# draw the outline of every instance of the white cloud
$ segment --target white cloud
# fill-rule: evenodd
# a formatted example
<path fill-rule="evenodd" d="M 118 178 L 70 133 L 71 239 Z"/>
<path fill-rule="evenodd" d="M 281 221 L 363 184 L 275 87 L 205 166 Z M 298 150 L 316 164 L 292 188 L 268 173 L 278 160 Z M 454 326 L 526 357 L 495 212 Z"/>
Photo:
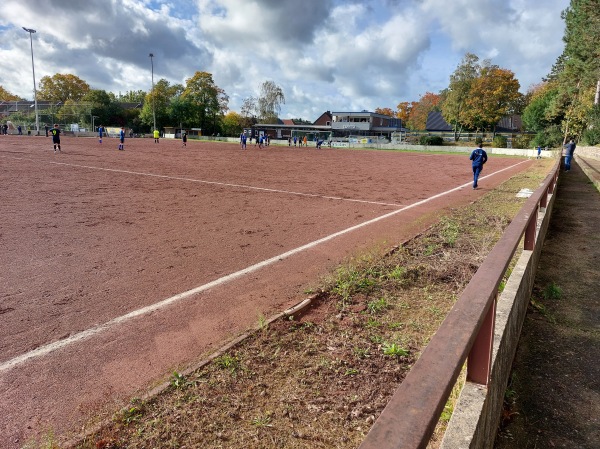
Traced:
<path fill-rule="evenodd" d="M 377 107 L 394 107 L 401 101 L 414 101 L 427 91 L 437 92 L 447 86 L 449 77 L 467 50 L 515 72 L 524 90 L 547 74 L 562 50 L 563 25 L 559 13 L 569 5 L 569 0 L 457 0 L 450 2 L 446 0 L 169 0 L 90 0 L 83 2 L 60 0 L 7 0 L 0 11 L 0 49 L 2 53 L 0 83 L 9 91 L 27 98 L 32 97 L 29 37 L 20 27 L 35 28 L 34 43 L 37 82 L 42 76 L 73 72 L 94 87 L 115 92 L 148 88 L 150 84 L 150 51 L 154 54 L 154 79 L 166 78 L 173 83 L 182 83 L 199 70 L 211 72 L 216 82 L 230 97 L 230 108 L 238 111 L 243 98 L 257 94 L 261 83 L 269 79 L 281 86 L 287 98 L 281 116 L 314 119 L 327 109 L 373 109 Z"/>

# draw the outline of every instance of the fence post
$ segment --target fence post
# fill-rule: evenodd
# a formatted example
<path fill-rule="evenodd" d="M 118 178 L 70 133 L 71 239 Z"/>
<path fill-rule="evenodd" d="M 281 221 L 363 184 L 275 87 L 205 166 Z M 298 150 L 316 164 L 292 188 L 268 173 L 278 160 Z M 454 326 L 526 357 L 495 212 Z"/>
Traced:
<path fill-rule="evenodd" d="M 550 189 L 546 189 L 540 200 L 540 207 L 543 207 L 544 209 L 547 207 L 548 199 L 549 192 L 547 191 Z"/>
<path fill-rule="evenodd" d="M 487 385 L 489 381 L 493 346 L 493 340 L 495 321 L 497 293 L 491 303 L 485 318 L 478 333 L 467 360 L 467 380 L 482 385 Z"/>
<path fill-rule="evenodd" d="M 531 251 L 534 249 L 535 243 L 537 224 L 538 211 L 538 207 L 536 206 L 535 210 L 531 216 L 525 230 L 525 234 L 524 249 Z"/>

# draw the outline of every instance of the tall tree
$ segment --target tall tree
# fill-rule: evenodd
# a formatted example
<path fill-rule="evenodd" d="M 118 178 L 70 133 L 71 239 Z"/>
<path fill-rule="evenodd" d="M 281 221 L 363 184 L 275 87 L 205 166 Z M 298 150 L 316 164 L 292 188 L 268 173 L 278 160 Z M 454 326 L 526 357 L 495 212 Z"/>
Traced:
<path fill-rule="evenodd" d="M 415 102 L 402 102 L 397 105 L 397 111 L 396 116 L 402 120 L 403 126 L 406 126 L 409 120 L 412 109 L 413 105 L 414 107 Z"/>
<path fill-rule="evenodd" d="M 597 0 L 571 0 L 570 6 L 563 12 L 562 17 L 565 21 L 565 33 L 563 39 L 565 46 L 563 53 L 553 68 L 558 71 L 556 78 L 559 87 L 558 94 L 554 99 L 553 109 L 563 111 L 564 119 L 562 125 L 565 141 L 570 135 L 579 137 L 588 126 L 588 120 L 593 112 L 593 98 L 595 94 L 595 87 L 600 75 L 600 11 Z"/>
<path fill-rule="evenodd" d="M 147 94 L 144 90 L 138 90 L 136 91 L 128 91 L 123 94 L 119 93 L 116 97 L 117 100 L 121 102 L 132 103 L 143 103 Z"/>
<path fill-rule="evenodd" d="M 169 124 L 168 106 L 171 100 L 182 93 L 183 89 L 183 85 L 177 84 L 172 85 L 166 80 L 161 78 L 154 86 L 154 90 L 147 94 L 140 114 L 140 122 L 153 127 L 154 113 L 156 116 L 157 129 Z"/>
<path fill-rule="evenodd" d="M 205 134 L 212 133 L 216 133 L 219 127 L 220 118 L 228 108 L 228 97 L 223 89 L 219 88 L 215 83 L 211 73 L 201 71 L 197 71 L 192 77 L 186 80 L 186 86 L 183 92 L 182 97 L 192 102 L 196 111 L 196 119 Z"/>
<path fill-rule="evenodd" d="M 0 86 L 0 101 L 17 101 L 21 100 L 21 98 L 9 92 L 1 85 Z"/>
<path fill-rule="evenodd" d="M 90 86 L 82 79 L 72 74 L 57 74 L 51 76 L 46 76 L 42 77 L 39 83 L 38 98 L 44 100 L 56 103 L 60 102 L 65 103 L 69 100 L 76 102 L 80 101 L 86 93 L 90 90 Z"/>
<path fill-rule="evenodd" d="M 441 108 L 442 114 L 447 123 L 451 124 L 454 128 L 455 140 L 459 139 L 461 130 L 467 125 L 465 117 L 467 106 L 467 102 L 472 84 L 479 75 L 480 68 L 479 59 L 475 54 L 467 53 L 451 76 L 449 86 L 446 93 L 445 100 Z"/>
<path fill-rule="evenodd" d="M 425 130 L 426 126 L 427 118 L 430 112 L 435 110 L 439 110 L 440 95 L 429 92 L 427 92 L 420 97 L 419 101 L 412 104 L 411 109 L 410 117 L 407 123 L 408 127 L 415 130 Z"/>
<path fill-rule="evenodd" d="M 513 72 L 494 65 L 489 65 L 481 68 L 479 76 L 472 81 L 470 88 L 469 95 L 465 103 L 467 107 L 464 114 L 463 122 L 467 124 L 470 128 L 480 129 L 495 128 L 496 123 L 509 112 L 509 110 L 519 96 L 519 89 L 520 85 Z"/>
<path fill-rule="evenodd" d="M 558 87 L 556 81 L 552 82 L 547 82 L 534 86 L 530 92 L 530 101 L 523 111 L 522 118 L 526 130 L 538 133 L 543 131 L 553 124 L 559 124 L 563 117 L 559 117 L 556 121 L 557 117 L 553 116 L 553 111 L 551 107 L 554 103 L 554 99 L 558 93 Z"/>
<path fill-rule="evenodd" d="M 238 112 L 230 111 L 222 118 L 222 131 L 225 136 L 239 136 L 242 131 L 244 119 L 242 115 L 237 113 Z"/>
<path fill-rule="evenodd" d="M 171 99 L 170 103 L 167 110 L 168 115 L 171 120 L 172 124 L 180 125 L 185 128 L 195 126 L 195 108 L 190 98 L 187 98 L 180 95 Z"/>
<path fill-rule="evenodd" d="M 241 109 L 241 114 L 244 120 L 243 127 L 249 127 L 256 123 L 257 107 L 257 99 L 253 96 L 246 98 L 243 101 Z"/>
<path fill-rule="evenodd" d="M 285 104 L 285 97 L 282 89 L 272 81 L 264 81 L 260 88 L 260 94 L 258 98 L 258 103 L 259 119 L 264 123 L 275 123 L 278 119 L 281 108 L 281 104 Z"/>
<path fill-rule="evenodd" d="M 384 107 L 386 108 L 376 108 L 374 112 L 378 114 L 387 115 L 385 116 L 395 117 L 396 115 L 394 111 L 390 108 L 388 107 Z"/>

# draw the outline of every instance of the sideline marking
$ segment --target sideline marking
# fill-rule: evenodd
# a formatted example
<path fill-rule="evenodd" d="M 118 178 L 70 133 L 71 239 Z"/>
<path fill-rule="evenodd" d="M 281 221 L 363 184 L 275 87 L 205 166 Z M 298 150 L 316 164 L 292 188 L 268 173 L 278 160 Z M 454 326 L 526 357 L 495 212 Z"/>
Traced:
<path fill-rule="evenodd" d="M 337 232 L 263 261 L 205 284 L 165 299 L 156 303 L 133 311 L 86 330 L 49 344 L 41 346 L 0 364 L 0 373 L 15 367 L 31 359 L 43 356 L 74 343 L 85 340 L 91 337 L 128 320 L 159 310 L 179 301 L 212 288 L 226 283 L 290 257 L 296 254 L 350 232 L 388 218 L 406 210 L 416 207 L 461 189 L 472 185 L 472 181 L 469 182 L 419 201 L 412 204 Z M 525 160 L 480 178 L 485 179 L 529 161 Z"/>
<path fill-rule="evenodd" d="M 120 169 L 97 167 L 78 164 L 50 161 L 42 161 L 50 164 L 89 169 L 151 177 L 174 180 L 191 182 L 228 187 L 262 191 L 276 193 L 325 199 L 354 202 L 395 207 L 402 207 L 402 204 L 373 201 L 322 195 L 275 189 L 266 188 L 240 184 L 226 183 L 214 181 L 209 181 L 183 177 L 132 171 Z M 21 160 L 25 160 L 33 162 L 42 162 L 28 158 L 20 157 L 0 156 L 0 157 Z"/>

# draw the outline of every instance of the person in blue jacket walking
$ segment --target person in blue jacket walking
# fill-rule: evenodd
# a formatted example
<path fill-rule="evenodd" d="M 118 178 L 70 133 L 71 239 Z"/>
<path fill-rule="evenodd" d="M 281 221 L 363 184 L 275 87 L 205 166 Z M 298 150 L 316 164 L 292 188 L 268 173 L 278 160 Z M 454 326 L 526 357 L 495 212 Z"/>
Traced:
<path fill-rule="evenodd" d="M 564 160 L 565 171 L 570 171 L 571 166 L 571 162 L 576 146 L 574 139 L 571 139 L 569 143 L 563 146 L 566 148 L 565 161 Z"/>
<path fill-rule="evenodd" d="M 488 158 L 486 151 L 482 149 L 482 145 L 480 143 L 477 148 L 471 153 L 470 159 L 472 162 L 473 176 L 474 174 L 473 183 L 473 189 L 478 189 L 478 179 L 481 172 L 484 164 L 487 162 Z"/>

